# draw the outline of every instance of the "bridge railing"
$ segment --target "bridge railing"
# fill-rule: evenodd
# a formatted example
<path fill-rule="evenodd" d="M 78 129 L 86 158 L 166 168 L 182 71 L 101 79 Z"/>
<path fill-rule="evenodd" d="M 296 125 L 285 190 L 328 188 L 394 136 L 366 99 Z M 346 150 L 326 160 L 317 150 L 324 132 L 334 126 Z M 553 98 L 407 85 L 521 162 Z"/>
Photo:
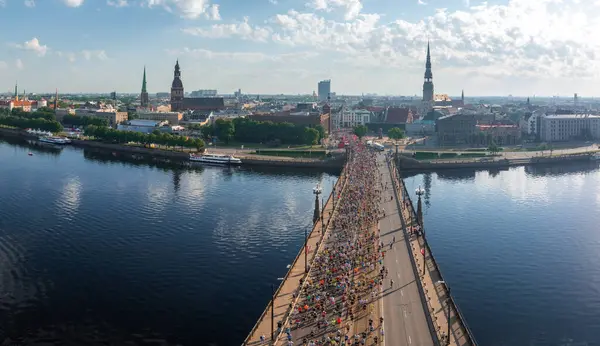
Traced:
<path fill-rule="evenodd" d="M 441 281 L 445 281 L 444 291 L 452 309 L 454 310 L 456 318 L 459 320 L 459 325 L 463 328 L 463 333 L 468 339 L 469 344 L 475 346 L 477 345 L 476 340 L 471 331 L 464 317 L 454 299 L 449 291 L 447 282 L 444 278 L 431 249 L 427 241 L 427 237 L 423 237 L 424 245 L 429 256 Z M 416 220 L 417 218 L 417 214 L 405 184 L 400 175 L 399 170 L 397 170 L 398 177 L 403 193 L 404 198 L 408 199 L 411 217 Z M 426 234 L 426 233 L 423 227 L 423 233 Z"/>
<path fill-rule="evenodd" d="M 334 194 L 337 198 L 342 191 L 346 178 L 345 174 L 347 173 L 347 163 L 341 172 L 340 177 L 336 182 L 323 208 L 322 212 L 326 211 L 324 207 L 333 201 L 332 210 L 332 215 L 336 208 L 336 200 L 331 201 Z M 260 324 L 272 307 L 273 303 L 273 299 L 271 299 L 246 338 L 241 345 L 248 345 L 248 342 L 251 340 Z M 277 297 L 285 282 L 289 276 L 301 255 L 306 251 L 303 244 L 301 251 L 299 251 L 273 296 Z M 310 238 L 312 234 L 317 228 L 317 226 L 321 219 L 321 218 L 314 223 L 311 231 L 307 236 Z M 289 315 L 289 310 L 282 319 L 282 320 L 286 320 Z M 328 218 L 326 226 L 328 228 L 332 218 Z M 275 335 L 275 341 L 278 340 L 279 335 Z M 316 250 L 311 259 L 316 255 Z M 320 237 L 323 238 L 323 232 Z"/>

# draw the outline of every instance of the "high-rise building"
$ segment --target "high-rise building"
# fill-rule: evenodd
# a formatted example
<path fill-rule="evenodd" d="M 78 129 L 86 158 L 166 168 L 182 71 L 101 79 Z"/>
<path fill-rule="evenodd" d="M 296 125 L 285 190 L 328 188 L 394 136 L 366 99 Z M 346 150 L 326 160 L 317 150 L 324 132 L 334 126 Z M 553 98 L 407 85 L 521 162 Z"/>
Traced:
<path fill-rule="evenodd" d="M 318 95 L 319 101 L 327 101 L 330 96 L 331 92 L 331 80 L 323 80 L 318 83 Z"/>
<path fill-rule="evenodd" d="M 148 107 L 149 103 L 149 98 L 147 90 L 146 75 L 146 70 L 144 65 L 143 79 L 141 93 L 140 97 L 141 103 L 141 107 L 146 108 Z"/>
<path fill-rule="evenodd" d="M 174 71 L 174 78 L 172 83 L 170 99 L 171 103 L 171 111 L 181 111 L 183 108 L 184 92 L 184 88 L 181 79 L 181 73 L 179 64 L 177 59 Z"/>
<path fill-rule="evenodd" d="M 426 64 L 426 68 L 424 76 L 423 91 L 423 102 L 433 102 L 434 98 L 434 87 L 432 79 L 431 61 L 430 54 L 430 47 L 428 41 L 427 49 Z"/>

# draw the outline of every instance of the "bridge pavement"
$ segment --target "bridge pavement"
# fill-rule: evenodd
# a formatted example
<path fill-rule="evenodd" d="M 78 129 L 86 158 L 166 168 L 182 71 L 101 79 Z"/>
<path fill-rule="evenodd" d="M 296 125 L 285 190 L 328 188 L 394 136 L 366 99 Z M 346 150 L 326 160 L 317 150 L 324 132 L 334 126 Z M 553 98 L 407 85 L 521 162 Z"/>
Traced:
<path fill-rule="evenodd" d="M 454 309 L 450 307 L 450 343 L 446 344 L 446 338 L 448 327 L 448 302 L 446 288 L 444 284 L 438 283 L 441 279 L 433 259 L 427 251 L 424 239 L 416 234 L 412 235 L 407 235 L 411 251 L 410 254 L 414 258 L 421 283 L 424 289 L 427 302 L 428 313 L 430 314 L 439 339 L 443 345 L 459 346 L 468 345 L 472 345 L 472 341 L 467 334 Z M 402 221 L 405 227 L 410 228 L 417 225 L 416 215 L 412 214 L 412 209 L 404 203 L 402 203 Z M 393 179 L 398 191 L 403 189 L 402 183 L 397 179 L 397 175 L 393 173 Z M 424 258 L 426 265 L 425 271 L 423 269 L 423 262 Z M 422 248 L 426 255 L 423 256 Z"/>
<path fill-rule="evenodd" d="M 305 278 L 305 266 L 304 245 L 301 250 L 275 295 L 274 328 L 277 332 L 277 322 L 285 323 L 290 311 L 290 305 L 294 305 L 293 293 L 296 292 L 301 285 L 300 281 Z M 309 266 L 318 250 L 317 244 L 322 241 L 322 229 L 326 230 L 331 220 L 335 217 L 334 208 L 334 203 L 338 203 L 346 181 L 346 176 L 344 170 L 336 185 L 335 190 L 336 201 L 331 198 L 328 199 L 323 213 L 324 217 L 319 219 L 310 234 L 307 242 L 308 246 L 308 260 Z M 270 345 L 271 344 L 271 304 L 270 302 L 245 341 L 243 345 Z M 261 343 L 260 337 L 264 335 L 266 339 L 266 343 Z M 275 340 L 277 341 L 279 333 L 275 332 Z M 325 223 L 323 229 L 322 219 Z"/>
<path fill-rule="evenodd" d="M 403 228 L 392 184 L 392 177 L 383 154 L 379 154 L 378 161 L 383 183 L 388 185 L 388 189 L 382 191 L 382 206 L 385 211 L 385 216 L 380 220 L 381 240 L 387 253 L 383 262 L 388 271 L 388 275 L 385 281 L 383 294 L 384 340 L 385 344 L 392 346 L 433 346 L 434 342 L 428 325 L 420 295 L 406 243 L 405 233 Z M 389 246 L 395 236 L 395 242 L 390 250 Z M 390 280 L 394 280 L 394 285 L 390 289 Z"/>

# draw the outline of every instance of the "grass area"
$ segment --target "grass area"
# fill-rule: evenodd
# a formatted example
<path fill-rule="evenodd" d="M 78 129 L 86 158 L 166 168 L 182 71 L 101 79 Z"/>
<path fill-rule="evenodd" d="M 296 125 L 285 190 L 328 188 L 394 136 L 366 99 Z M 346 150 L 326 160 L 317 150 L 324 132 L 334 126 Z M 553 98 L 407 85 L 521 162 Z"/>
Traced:
<path fill-rule="evenodd" d="M 258 150 L 254 153 L 258 155 L 273 156 L 285 157 L 294 158 L 300 158 L 321 159 L 325 159 L 327 156 L 325 150 Z"/>
<path fill-rule="evenodd" d="M 465 158 L 480 158 L 490 156 L 487 152 L 468 152 L 470 153 L 465 152 L 461 153 L 451 152 L 435 152 L 423 151 L 415 152 L 414 158 L 418 160 L 433 160 L 442 159 Z"/>

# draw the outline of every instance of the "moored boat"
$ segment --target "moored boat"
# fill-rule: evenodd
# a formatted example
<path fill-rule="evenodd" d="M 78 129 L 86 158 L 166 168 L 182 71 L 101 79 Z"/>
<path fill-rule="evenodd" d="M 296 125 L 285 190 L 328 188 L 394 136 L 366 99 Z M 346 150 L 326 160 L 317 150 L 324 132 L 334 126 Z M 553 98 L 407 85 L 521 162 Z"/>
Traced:
<path fill-rule="evenodd" d="M 63 144 L 67 144 L 71 143 L 71 140 L 67 138 L 55 136 L 43 136 L 38 139 L 41 142 L 47 143 L 58 144 L 62 145 Z"/>
<path fill-rule="evenodd" d="M 190 154 L 190 161 L 210 164 L 227 165 L 238 165 L 242 163 L 240 159 L 230 155 L 214 154 L 204 154 L 202 155 Z"/>

